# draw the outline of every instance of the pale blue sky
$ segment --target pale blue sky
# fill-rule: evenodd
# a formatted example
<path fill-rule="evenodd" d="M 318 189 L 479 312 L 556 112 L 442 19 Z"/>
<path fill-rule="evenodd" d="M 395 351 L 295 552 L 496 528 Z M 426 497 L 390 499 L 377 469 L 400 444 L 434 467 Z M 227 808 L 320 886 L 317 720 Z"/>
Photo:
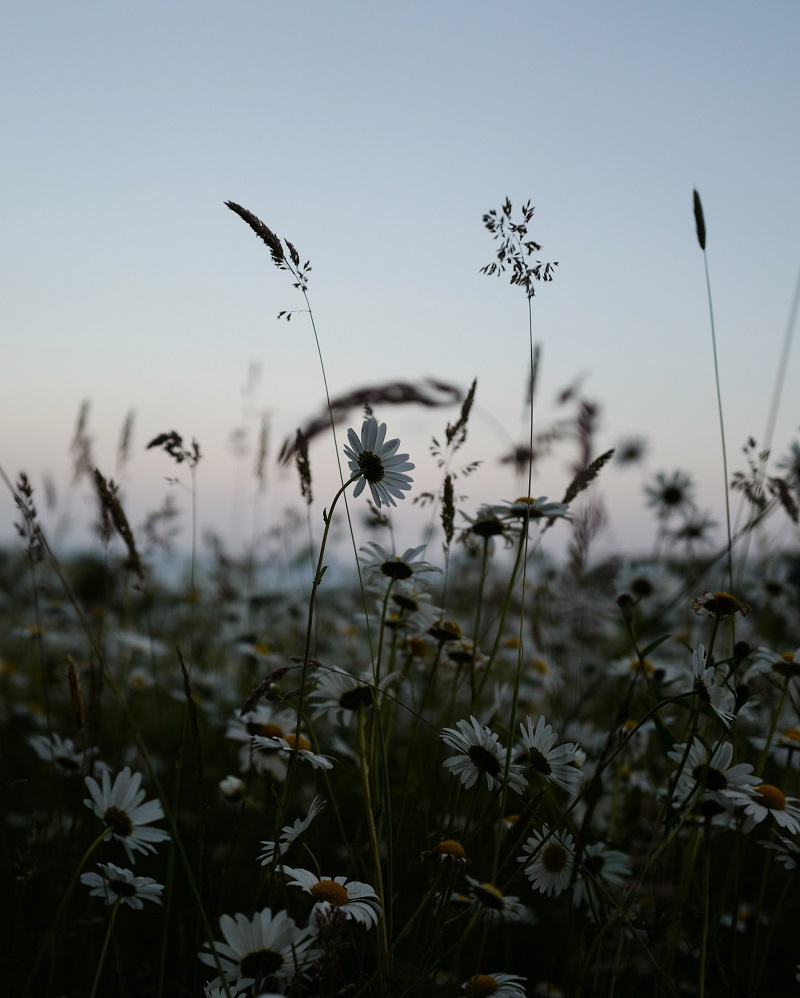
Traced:
<path fill-rule="evenodd" d="M 63 489 L 68 479 L 67 449 L 80 402 L 90 398 L 96 462 L 112 475 L 117 435 L 128 408 L 136 408 L 135 458 L 125 484 L 134 522 L 161 502 L 169 463 L 143 446 L 156 433 L 174 428 L 202 441 L 201 520 L 225 533 L 238 516 L 227 440 L 242 418 L 242 389 L 251 360 L 264 365 L 250 408 L 270 411 L 276 443 L 322 405 L 322 386 L 311 331 L 300 315 L 287 327 L 275 313 L 303 304 L 260 243 L 222 203 L 229 198 L 248 207 L 313 261 L 311 296 L 333 394 L 367 383 L 434 376 L 466 387 L 477 374 L 479 408 L 466 458 L 487 461 L 467 486 L 475 501 L 512 498 L 517 488 L 492 462 L 506 441 L 494 428 L 496 420 L 515 438 L 521 427 L 528 338 L 522 292 L 477 273 L 494 252 L 480 217 L 505 198 L 537 205 L 532 233 L 547 259 L 560 260 L 557 279 L 534 299 L 535 334 L 543 349 L 540 425 L 548 420 L 556 391 L 582 373 L 587 394 L 604 404 L 601 449 L 634 432 L 649 438 L 651 471 L 684 468 L 699 480 L 699 503 L 722 516 L 721 467 L 704 276 L 691 210 L 692 187 L 700 189 L 706 215 L 731 469 L 742 467 L 739 450 L 747 435 L 762 436 L 800 258 L 797 107 L 800 94 L 800 5 L 795 2 L 551 3 L 379 2 L 104 2 L 15 4 L 5 12 L 0 54 L 2 156 L 0 278 L 2 371 L 0 463 L 12 477 L 25 468 L 38 486 L 46 469 Z M 637 472 L 608 471 L 604 485 L 615 520 L 609 542 L 640 542 L 648 533 Z M 436 486 L 426 441 L 456 413 L 378 412 L 416 460 L 420 487 Z M 784 451 L 800 423 L 800 357 L 792 354 L 774 447 Z M 333 487 L 329 445 L 312 450 L 320 507 Z M 534 490 L 559 498 L 567 481 L 565 452 Z M 418 530 L 400 513 L 395 517 L 400 543 L 418 543 Z M 8 536 L 14 508 L 6 497 L 0 536 Z M 87 501 L 81 492 L 69 501 L 76 522 Z M 294 480 L 273 501 L 279 510 L 295 492 Z"/>

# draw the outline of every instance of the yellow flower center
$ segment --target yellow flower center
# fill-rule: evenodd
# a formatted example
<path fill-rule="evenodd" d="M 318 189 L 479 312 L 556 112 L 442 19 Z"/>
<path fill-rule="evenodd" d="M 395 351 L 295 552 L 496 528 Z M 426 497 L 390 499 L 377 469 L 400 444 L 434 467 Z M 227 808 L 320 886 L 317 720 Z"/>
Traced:
<path fill-rule="evenodd" d="M 479 974 L 472 977 L 466 982 L 465 989 L 466 998 L 482 998 L 495 994 L 498 987 L 498 983 L 492 976 Z"/>
<path fill-rule="evenodd" d="M 638 659 L 631 662 L 629 667 L 629 671 L 634 672 L 643 672 L 649 674 L 655 673 L 655 667 L 650 660 L 638 660 Z"/>
<path fill-rule="evenodd" d="M 547 675 L 550 671 L 547 663 L 544 659 L 540 658 L 535 658 L 532 664 L 535 671 L 541 675 Z"/>
<path fill-rule="evenodd" d="M 444 840 L 437 845 L 433 851 L 435 853 L 448 856 L 458 860 L 466 859 L 466 853 L 462 845 L 458 842 L 454 840 Z"/>
<path fill-rule="evenodd" d="M 283 730 L 279 725 L 269 722 L 247 722 L 245 726 L 247 733 L 252 736 L 259 736 L 267 738 L 278 737 L 283 737 Z"/>
<path fill-rule="evenodd" d="M 785 730 L 780 734 L 781 739 L 792 742 L 800 743 L 800 728 L 795 727 L 791 727 Z"/>
<path fill-rule="evenodd" d="M 327 902 L 336 908 L 345 905 L 349 902 L 349 896 L 345 887 L 332 880 L 322 880 L 315 884 L 311 889 L 310 894 L 318 901 Z"/>
<path fill-rule="evenodd" d="M 764 806 L 772 810 L 785 810 L 787 805 L 786 797 L 778 787 L 768 784 L 762 784 L 756 787 L 756 795 L 760 803 Z"/>
<path fill-rule="evenodd" d="M 297 740 L 298 747 L 302 751 L 310 751 L 310 745 L 306 739 L 301 735 L 298 740 L 296 735 L 292 734 L 288 734 L 283 736 L 288 745 L 293 749 Z"/>

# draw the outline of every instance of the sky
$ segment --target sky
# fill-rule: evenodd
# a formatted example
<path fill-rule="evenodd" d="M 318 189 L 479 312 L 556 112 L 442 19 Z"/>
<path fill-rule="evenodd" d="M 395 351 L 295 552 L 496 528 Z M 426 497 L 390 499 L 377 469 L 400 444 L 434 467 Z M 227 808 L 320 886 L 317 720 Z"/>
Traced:
<path fill-rule="evenodd" d="M 278 311 L 305 307 L 287 275 L 274 269 L 266 248 L 223 203 L 231 199 L 252 211 L 312 263 L 309 293 L 331 395 L 368 385 L 433 377 L 464 390 L 478 377 L 476 405 L 459 462 L 484 462 L 461 486 L 466 510 L 519 495 L 520 485 L 496 459 L 526 433 L 527 302 L 520 289 L 480 273 L 495 251 L 481 217 L 506 199 L 537 206 L 530 232 L 558 273 L 533 299 L 533 334 L 542 356 L 536 411 L 537 430 L 561 415 L 557 393 L 580 377 L 583 394 L 602 405 L 597 454 L 634 435 L 649 442 L 645 469 L 606 468 L 600 483 L 610 520 L 603 542 L 610 548 L 645 548 L 655 531 L 641 488 L 655 472 L 680 469 L 693 476 L 698 507 L 724 517 L 723 474 L 704 268 L 691 210 L 693 187 L 703 198 L 730 471 L 744 467 L 741 448 L 750 434 L 762 443 L 800 263 L 797 186 L 800 7 L 795 0 L 574 4 L 527 2 L 306 2 L 43 2 L 9 7 L 0 46 L 0 135 L 1 466 L 12 480 L 24 469 L 37 490 L 45 524 L 60 543 L 78 543 L 95 507 L 87 483 L 71 484 L 70 443 L 80 405 L 88 401 L 93 460 L 106 476 L 120 478 L 130 520 L 137 525 L 172 489 L 188 518 L 188 494 L 164 480 L 184 471 L 145 444 L 170 429 L 202 444 L 197 486 L 199 528 L 216 530 L 234 549 L 246 542 L 252 522 L 252 454 L 233 456 L 230 435 L 239 427 L 251 452 L 263 413 L 269 419 L 272 461 L 258 525 L 265 528 L 300 500 L 295 475 L 274 465 L 278 444 L 324 405 L 324 390 L 315 341 L 306 314 L 280 322 Z M 394 407 L 375 412 L 416 462 L 415 489 L 437 489 L 440 477 L 428 445 L 459 412 L 452 406 L 438 411 Z M 800 356 L 790 353 L 774 440 L 776 455 L 798 437 Z M 320 438 L 311 449 L 316 523 L 338 485 L 330 440 Z M 575 451 L 566 448 L 541 468 L 533 493 L 562 497 Z M 398 546 L 420 544 L 420 510 L 406 503 L 392 515 Z M 134 409 L 131 461 L 115 468 L 119 430 Z M 9 494 L 0 500 L 0 542 L 13 538 L 14 507 Z M 44 475 L 55 484 L 58 506 L 45 510 Z"/>

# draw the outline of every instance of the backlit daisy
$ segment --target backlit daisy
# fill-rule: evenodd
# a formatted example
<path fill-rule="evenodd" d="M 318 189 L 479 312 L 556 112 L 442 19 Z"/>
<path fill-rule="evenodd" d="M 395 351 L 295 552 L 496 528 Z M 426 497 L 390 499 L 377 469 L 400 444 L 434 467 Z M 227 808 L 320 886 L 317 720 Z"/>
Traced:
<path fill-rule="evenodd" d="M 454 775 L 459 776 L 463 785 L 468 789 L 474 786 L 483 775 L 490 790 L 502 787 L 507 751 L 500 743 L 497 735 L 481 724 L 472 716 L 469 721 L 463 720 L 457 722 L 457 729 L 449 728 L 443 729 L 441 737 L 445 744 L 458 750 L 458 754 L 446 760 L 443 764 Z M 509 774 L 509 786 L 520 794 L 528 782 L 519 774 L 518 767 L 512 765 Z"/>
<path fill-rule="evenodd" d="M 368 483 L 370 488 L 373 500 L 378 508 L 382 505 L 396 506 L 395 499 L 405 499 L 404 492 L 411 488 L 412 478 L 404 473 L 416 467 L 408 461 L 408 454 L 396 454 L 400 442 L 398 438 L 385 441 L 387 427 L 385 423 L 378 424 L 373 416 L 363 421 L 360 439 L 352 428 L 347 431 L 349 446 L 345 445 L 343 449 L 348 459 L 351 474 L 359 476 L 354 492 L 354 497 L 358 497 Z"/>
<path fill-rule="evenodd" d="M 738 613 L 745 617 L 752 609 L 749 605 L 740 601 L 732 594 L 722 591 L 713 593 L 709 591 L 691 601 L 690 606 L 696 613 L 701 614 L 705 613 L 718 619 L 723 619 Z"/>
<path fill-rule="evenodd" d="M 509 922 L 529 923 L 533 921 L 533 916 L 531 912 L 525 905 L 521 903 L 518 896 L 505 895 L 496 885 L 488 882 L 481 882 L 467 875 L 466 879 L 470 886 L 468 897 L 458 899 L 454 896 L 453 900 L 461 900 L 470 904 L 473 911 L 477 911 L 482 919 L 493 925 Z"/>
<path fill-rule="evenodd" d="M 697 740 L 690 748 L 676 787 L 674 802 L 676 806 L 684 805 L 689 801 L 710 800 L 729 810 L 734 806 L 747 803 L 751 798 L 755 788 L 761 781 L 759 777 L 753 775 L 753 765 L 743 763 L 731 766 L 733 746 L 729 741 L 716 747 L 709 759 L 708 749 Z M 668 754 L 669 758 L 680 764 L 685 752 L 685 743 L 673 747 Z"/>
<path fill-rule="evenodd" d="M 694 502 L 692 497 L 693 485 L 690 476 L 676 470 L 669 478 L 664 472 L 656 473 L 654 484 L 644 488 L 648 506 L 656 509 L 659 518 L 665 520 L 677 512 L 686 514 L 694 510 Z"/>
<path fill-rule="evenodd" d="M 565 830 L 551 832 L 547 825 L 543 824 L 541 832 L 537 832 L 527 839 L 523 846 L 524 855 L 519 857 L 517 861 L 525 864 L 524 871 L 534 889 L 549 896 L 557 896 L 567 889 L 571 880 L 574 864 L 574 841 L 572 835 Z"/>
<path fill-rule="evenodd" d="M 495 998 L 525 998 L 526 992 L 524 986 L 526 978 L 508 974 L 496 973 L 490 975 L 482 974 L 474 975 L 462 985 L 466 998 L 487 998 L 487 996 L 495 996 Z"/>
<path fill-rule="evenodd" d="M 316 769 L 331 769 L 333 765 L 332 761 L 326 756 L 313 752 L 309 743 L 301 734 L 298 738 L 294 733 L 287 733 L 286 735 L 267 738 L 259 736 L 253 738 L 253 751 L 261 750 L 268 751 L 275 748 L 289 757 L 297 748 L 298 757 L 302 760 L 309 763 Z"/>
<path fill-rule="evenodd" d="M 424 544 L 417 547 L 406 549 L 402 555 L 391 554 L 380 545 L 375 542 L 370 542 L 360 549 L 362 553 L 361 563 L 366 571 L 374 575 L 382 575 L 389 579 L 397 581 L 405 581 L 416 575 L 441 571 L 419 557 L 428 546 Z"/>
<path fill-rule="evenodd" d="M 734 718 L 735 694 L 726 687 L 721 673 L 713 668 L 706 668 L 706 654 L 704 646 L 700 644 L 692 653 L 692 671 L 694 687 L 702 703 L 709 705 L 724 724 L 729 727 Z"/>
<path fill-rule="evenodd" d="M 511 501 L 506 501 L 502 504 L 490 507 L 493 513 L 502 519 L 520 522 L 528 518 L 529 521 L 547 519 L 564 518 L 569 519 L 569 508 L 568 504 L 548 500 L 545 496 L 536 498 L 523 496 Z"/>
<path fill-rule="evenodd" d="M 168 831 L 147 826 L 165 816 L 160 802 L 155 800 L 144 803 L 145 791 L 140 789 L 142 776 L 138 773 L 134 774 L 126 766 L 116 777 L 112 786 L 108 771 L 101 774 L 102 784 L 90 777 L 84 779 L 92 799 L 83 800 L 106 825 L 108 829 L 106 837 L 113 837 L 123 844 L 132 863 L 134 851 L 155 852 L 155 844 L 169 839 Z"/>
<path fill-rule="evenodd" d="M 777 787 L 771 784 L 762 783 L 755 786 L 751 800 L 744 806 L 745 820 L 741 829 L 745 833 L 750 832 L 757 824 L 769 817 L 773 818 L 778 825 L 795 835 L 800 833 L 800 801 L 794 797 L 788 797 Z"/>
<path fill-rule="evenodd" d="M 352 719 L 358 716 L 358 712 L 364 708 L 371 708 L 373 704 L 373 693 L 370 685 L 365 681 L 368 677 L 365 672 L 360 679 L 340 670 L 331 670 L 322 675 L 316 689 L 310 697 L 314 719 L 326 715 L 333 724 L 349 724 Z"/>
<path fill-rule="evenodd" d="M 102 873 L 83 873 L 80 878 L 81 882 L 91 888 L 90 895 L 104 898 L 108 907 L 118 903 L 136 909 L 142 909 L 145 900 L 160 904 L 164 886 L 149 877 L 136 877 L 132 871 L 109 864 L 99 863 L 98 867 Z"/>
<path fill-rule="evenodd" d="M 220 919 L 220 927 L 225 941 L 206 945 L 206 949 L 198 954 L 199 960 L 216 970 L 219 961 L 223 975 L 210 982 L 211 987 L 220 986 L 224 981 L 240 989 L 248 988 L 257 982 L 272 978 L 283 979 L 291 977 L 319 956 L 318 950 L 311 948 L 314 937 L 313 930 L 299 928 L 284 910 L 274 915 L 268 907 L 250 918 L 240 912 L 234 917 L 223 915 Z"/>
<path fill-rule="evenodd" d="M 284 826 L 278 842 L 278 856 L 283 856 L 289 849 L 292 843 L 307 831 L 317 814 L 321 811 L 325 804 L 319 797 L 315 797 L 309 808 L 306 818 L 296 819 L 292 826 Z M 275 843 L 270 841 L 262 842 L 263 850 L 259 857 L 262 866 L 268 865 L 273 862 L 275 851 Z"/>
<path fill-rule="evenodd" d="M 525 722 L 520 724 L 520 729 L 523 745 L 517 760 L 540 775 L 547 783 L 553 782 L 566 790 L 574 790 L 583 778 L 581 772 L 575 765 L 577 757 L 576 747 L 572 742 L 556 746 L 558 735 L 542 716 L 538 718 L 535 728 L 529 715 Z"/>
<path fill-rule="evenodd" d="M 310 916 L 309 923 L 314 924 L 318 908 L 335 908 L 347 918 L 358 922 L 369 928 L 377 925 L 379 917 L 383 914 L 377 895 L 371 886 L 361 882 L 349 880 L 343 876 L 333 878 L 321 877 L 307 870 L 284 867 L 283 872 L 290 878 L 289 885 L 299 886 L 314 898 L 315 903 Z"/>

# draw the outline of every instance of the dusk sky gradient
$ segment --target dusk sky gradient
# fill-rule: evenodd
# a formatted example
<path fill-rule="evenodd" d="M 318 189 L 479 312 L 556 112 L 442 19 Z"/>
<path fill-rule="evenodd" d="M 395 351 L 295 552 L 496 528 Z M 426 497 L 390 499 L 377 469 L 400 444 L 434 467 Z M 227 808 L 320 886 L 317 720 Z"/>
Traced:
<path fill-rule="evenodd" d="M 251 456 L 238 464 L 229 451 L 231 431 L 245 425 L 252 448 L 261 412 L 270 413 L 273 461 L 280 442 L 323 406 L 324 390 L 308 317 L 278 322 L 279 310 L 303 308 L 302 298 L 225 200 L 241 203 L 294 245 L 313 266 L 309 290 L 332 395 L 366 384 L 433 377 L 465 388 L 478 376 L 477 406 L 463 460 L 485 462 L 463 486 L 470 514 L 480 502 L 515 498 L 520 487 L 496 458 L 524 435 L 528 332 L 524 292 L 478 273 L 495 252 L 481 216 L 505 199 L 537 206 L 530 235 L 543 245 L 541 259 L 560 261 L 555 280 L 533 299 L 534 335 L 542 350 L 537 427 L 558 416 L 556 393 L 582 375 L 584 394 L 603 405 L 597 453 L 634 434 L 649 440 L 646 470 L 608 468 L 599 482 L 611 517 L 607 547 L 652 544 L 653 518 L 644 511 L 643 483 L 654 471 L 686 470 L 697 482 L 697 503 L 723 523 L 722 469 L 705 278 L 692 215 L 692 189 L 699 189 L 705 211 L 730 470 L 744 467 L 741 448 L 749 434 L 762 441 L 800 263 L 799 4 L 794 0 L 641 3 L 305 2 L 46 2 L 8 6 L 0 46 L 2 156 L 0 274 L 2 368 L 0 464 L 12 479 L 25 469 L 41 496 L 42 473 L 52 475 L 63 506 L 44 520 L 53 527 L 66 508 L 74 540 L 94 507 L 86 484 L 70 492 L 69 445 L 81 401 L 91 402 L 89 429 L 99 469 L 112 478 L 118 435 L 128 410 L 136 409 L 133 458 L 122 479 L 132 523 L 160 504 L 175 466 L 145 444 L 171 428 L 201 443 L 199 522 L 239 545 L 245 540 Z M 453 407 L 436 412 L 387 408 L 376 413 L 416 462 L 416 488 L 436 488 L 439 479 L 427 445 L 458 412 Z M 773 445 L 777 457 L 798 436 L 800 356 L 792 351 Z M 316 524 L 338 484 L 328 438 L 312 445 Z M 262 526 L 300 496 L 295 475 L 273 467 Z M 562 497 L 575 449 L 564 448 L 534 484 L 534 494 Z M 393 516 L 400 547 L 420 544 L 419 516 L 404 503 Z M 0 540 L 12 537 L 13 502 L 4 494 Z M 242 392 L 252 363 L 262 371 L 248 394 Z"/>

